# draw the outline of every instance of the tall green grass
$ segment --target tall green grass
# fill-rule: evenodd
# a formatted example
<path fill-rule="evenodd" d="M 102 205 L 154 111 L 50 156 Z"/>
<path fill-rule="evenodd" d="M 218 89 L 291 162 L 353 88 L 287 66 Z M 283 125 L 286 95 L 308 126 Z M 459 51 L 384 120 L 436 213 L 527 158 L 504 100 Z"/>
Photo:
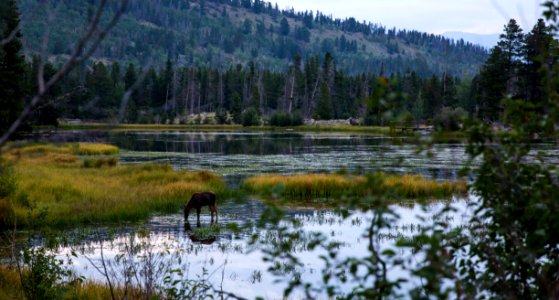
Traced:
<path fill-rule="evenodd" d="M 85 163 L 92 157 L 86 157 L 83 162 L 75 153 L 116 153 L 111 147 L 99 146 L 85 148 L 80 144 L 79 148 L 89 150 L 75 152 L 76 145 L 55 146 L 51 145 L 32 146 L 13 150 L 5 154 L 6 159 L 12 162 L 15 175 L 17 179 L 17 188 L 13 194 L 0 202 L 0 213 L 7 217 L 15 216 L 18 226 L 41 226 L 46 225 L 59 227 L 108 222 L 136 221 L 147 217 L 154 212 L 175 212 L 188 200 L 193 193 L 210 190 L 219 193 L 225 190 L 224 183 L 217 175 L 203 171 L 175 171 L 169 165 L 153 164 L 119 165 L 114 159 L 96 158 L 102 163 Z"/>
<path fill-rule="evenodd" d="M 383 194 L 395 198 L 413 199 L 418 198 L 430 198 L 439 199 L 448 198 L 456 194 L 467 194 L 467 184 L 463 181 L 438 181 L 425 178 L 419 175 L 391 175 L 383 173 L 376 173 L 369 176 L 364 176 L 333 174 L 301 174 L 285 176 L 273 175 L 264 175 L 251 177 L 242 182 L 242 188 L 249 193 L 261 195 L 267 197 L 279 197 L 296 202 L 315 200 L 322 198 L 326 200 L 343 196 L 360 197 L 370 194 L 375 195 Z M 326 204 L 327 202 L 313 202 Z"/>

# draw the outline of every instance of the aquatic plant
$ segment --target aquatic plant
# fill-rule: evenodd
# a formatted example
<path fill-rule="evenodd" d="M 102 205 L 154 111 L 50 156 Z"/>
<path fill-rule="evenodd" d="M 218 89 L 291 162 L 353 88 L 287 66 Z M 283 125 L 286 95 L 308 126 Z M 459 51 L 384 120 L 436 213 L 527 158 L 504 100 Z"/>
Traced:
<path fill-rule="evenodd" d="M 201 227 L 193 228 L 190 234 L 191 238 L 194 240 L 202 242 L 205 241 L 214 240 L 217 238 L 221 231 L 221 227 L 217 224 L 210 224 L 212 225 Z"/>

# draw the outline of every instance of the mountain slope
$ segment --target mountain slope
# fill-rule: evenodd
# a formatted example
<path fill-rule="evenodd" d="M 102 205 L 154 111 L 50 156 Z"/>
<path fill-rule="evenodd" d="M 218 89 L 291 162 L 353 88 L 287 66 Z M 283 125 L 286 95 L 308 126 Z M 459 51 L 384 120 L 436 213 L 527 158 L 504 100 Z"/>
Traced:
<path fill-rule="evenodd" d="M 258 0 L 209 0 L 205 1 L 171 0 L 130 0 L 129 10 L 95 55 L 95 59 L 126 61 L 141 63 L 151 62 L 160 66 L 168 58 L 180 65 L 197 65 L 224 69 L 237 64 L 246 64 L 253 60 L 259 67 L 274 70 L 285 70 L 294 56 L 299 53 L 304 59 L 314 55 L 322 56 L 329 51 L 335 56 L 338 67 L 351 74 L 366 72 L 403 73 L 411 70 L 424 76 L 446 72 L 457 76 L 476 73 L 487 56 L 486 50 L 479 46 L 461 42 L 455 43 L 443 37 L 414 31 L 399 31 L 374 24 L 361 23 L 352 18 L 344 20 L 334 19 L 321 13 L 286 11 L 281 11 L 269 4 Z M 45 28 L 50 29 L 49 50 L 54 56 L 61 57 L 68 53 L 79 34 L 76 29 L 83 28 L 91 7 L 88 0 L 51 0 L 50 4 L 40 4 L 33 0 L 20 0 L 25 49 L 30 53 L 39 51 Z M 45 15 L 45 5 L 57 18 L 49 22 Z"/>

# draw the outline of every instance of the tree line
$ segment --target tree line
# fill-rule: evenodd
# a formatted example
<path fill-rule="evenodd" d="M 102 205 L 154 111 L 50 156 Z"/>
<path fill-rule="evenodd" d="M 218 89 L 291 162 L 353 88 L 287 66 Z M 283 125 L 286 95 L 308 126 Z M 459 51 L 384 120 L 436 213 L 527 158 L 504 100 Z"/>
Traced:
<path fill-rule="evenodd" d="M 270 3 L 259 1 L 226 1 L 222 0 L 194 1 L 130 0 L 124 19 L 94 55 L 98 59 L 127 63 L 144 64 L 150 60 L 159 65 L 164 65 L 167 57 L 179 66 L 200 66 L 224 70 L 239 63 L 246 64 L 250 61 L 268 66 L 270 70 L 285 71 L 294 55 L 299 54 L 306 60 L 314 55 L 324 56 L 327 52 L 334 53 L 345 73 L 378 72 L 383 67 L 387 73 L 405 72 L 409 69 L 423 76 L 444 71 L 459 76 L 465 73 L 473 75 L 487 57 L 487 50 L 480 46 L 412 30 L 389 29 L 379 24 L 359 22 L 353 18 L 335 19 L 319 11 L 296 12 L 292 9 L 281 10 Z M 21 0 L 18 5 L 23 13 L 22 26 L 25 50 L 29 53 L 41 53 L 42 39 L 46 27 L 50 29 L 48 51 L 59 58 L 68 55 L 77 37 L 74 29 L 82 27 L 92 2 L 83 0 L 52 0 L 48 5 L 31 0 Z M 50 8 L 59 17 L 56 22 L 51 22 L 41 14 Z M 109 6 L 108 11 L 115 9 Z"/>
<path fill-rule="evenodd" d="M 332 54 L 310 56 L 305 59 L 298 53 L 293 56 L 286 71 L 274 71 L 259 63 L 252 61 L 244 65 L 238 64 L 225 69 L 197 66 L 183 66 L 169 56 L 163 68 L 115 62 L 95 61 L 75 69 L 52 89 L 45 102 L 34 111 L 31 124 L 56 124 L 60 118 L 127 122 L 132 123 L 241 123 L 256 124 L 266 120 L 275 125 L 300 124 L 302 119 L 358 119 L 365 125 L 387 125 L 395 122 L 420 123 L 444 123 L 447 129 L 459 129 L 456 120 L 468 115 L 480 117 L 488 121 L 499 121 L 502 117 L 503 106 L 500 101 L 505 96 L 521 98 L 540 106 L 536 101 L 545 97 L 539 70 L 555 62 L 557 43 L 542 19 L 525 35 L 514 19 L 506 25 L 500 41 L 478 75 L 472 78 L 452 76 L 449 71 L 427 76 L 411 70 L 404 72 L 389 72 L 382 63 L 379 72 L 365 72 L 349 75 Z M 24 104 L 25 95 L 37 89 L 37 75 L 41 62 L 37 55 L 27 62 L 21 54 L 21 42 L 19 37 L 3 47 L 2 105 L 3 129 Z M 18 25 L 18 13 L 4 16 L 7 26 L 4 33 Z M 57 69 L 57 65 L 46 63 L 43 74 L 47 80 Z M 122 100 L 125 92 L 133 87 L 137 81 L 141 81 L 124 106 Z M 216 113 L 214 118 L 203 118 L 207 113 Z M 308 12 L 299 16 L 304 19 Z M 390 97 L 379 98 L 381 94 Z"/>
<path fill-rule="evenodd" d="M 35 119 L 38 124 L 54 124 L 59 117 L 91 120 L 116 120 L 121 112 L 121 100 L 125 92 L 139 79 L 143 83 L 132 93 L 120 121 L 132 123 L 183 123 L 192 122 L 188 115 L 216 113 L 214 120 L 200 120 L 196 122 L 242 123 L 242 114 L 250 109 L 260 118 L 269 119 L 280 114 L 325 120 L 336 119 L 361 118 L 367 125 L 386 125 L 404 114 L 419 123 L 428 121 L 445 107 L 462 108 L 467 112 L 474 107 L 469 101 L 470 81 L 445 74 L 423 77 L 412 71 L 403 74 L 365 73 L 350 76 L 337 66 L 335 58 L 328 52 L 324 57 L 314 56 L 305 61 L 297 54 L 292 60 L 287 72 L 276 72 L 268 70 L 251 62 L 245 66 L 237 65 L 224 70 L 201 67 L 178 67 L 169 59 L 163 68 L 157 69 L 153 67 L 145 68 L 133 64 L 123 65 L 117 62 L 108 64 L 99 61 L 75 70 L 53 90 L 52 100 L 64 96 L 64 101 L 49 101 L 35 113 Z M 26 86 L 33 91 L 38 61 L 37 57 L 25 64 Z M 378 89 L 386 89 L 395 95 L 376 104 L 371 104 Z M 55 66 L 46 64 L 46 77 L 55 72 Z"/>
<path fill-rule="evenodd" d="M 546 25 L 544 20 L 540 19 L 530 32 L 524 33 L 515 19 L 511 19 L 505 27 L 499 43 L 492 49 L 489 57 L 479 73 L 474 79 L 472 85 L 472 92 L 480 118 L 489 121 L 501 121 L 505 110 L 503 98 L 522 99 L 533 106 L 534 110 L 550 110 L 546 101 L 551 91 L 557 91 L 557 86 L 547 86 L 543 81 L 546 69 L 552 69 L 556 64 L 558 56 L 558 43 L 552 32 L 552 28 Z"/>

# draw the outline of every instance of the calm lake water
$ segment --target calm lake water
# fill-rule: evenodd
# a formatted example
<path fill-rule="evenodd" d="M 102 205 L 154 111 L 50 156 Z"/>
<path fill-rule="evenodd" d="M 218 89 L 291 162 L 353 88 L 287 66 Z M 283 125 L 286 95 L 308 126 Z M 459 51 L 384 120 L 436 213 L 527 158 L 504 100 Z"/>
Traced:
<path fill-rule="evenodd" d="M 73 142 L 80 141 L 110 143 L 121 147 L 120 161 L 124 163 L 157 162 L 168 163 L 177 169 L 210 170 L 222 176 L 231 187 L 235 187 L 244 178 L 251 175 L 266 173 L 334 172 L 342 169 L 359 172 L 378 170 L 401 173 L 419 173 L 435 179 L 454 179 L 467 161 L 464 144 L 438 144 L 433 147 L 431 156 L 417 151 L 417 147 L 400 138 L 330 133 L 326 134 L 282 132 L 123 132 L 65 131 L 40 139 L 57 142 Z M 281 299 L 285 284 L 275 280 L 299 276 L 309 282 L 319 282 L 322 277 L 323 262 L 318 258 L 324 251 L 308 251 L 304 238 L 294 251 L 302 258 L 302 268 L 286 269 L 282 277 L 276 277 L 266 271 L 271 265 L 262 261 L 267 242 L 279 238 L 273 230 L 248 226 L 236 234 L 226 228 L 228 224 L 256 223 L 264 208 L 260 201 L 252 200 L 240 204 L 220 198 L 220 234 L 217 239 L 203 242 L 193 239 L 189 230 L 185 230 L 182 212 L 169 215 L 155 216 L 142 224 L 117 228 L 90 228 L 83 232 L 65 232 L 66 237 L 80 236 L 79 242 L 70 242 L 58 250 L 61 258 L 75 250 L 79 258 L 72 258 L 72 268 L 87 278 L 102 280 L 104 276 L 96 269 L 103 259 L 112 263 L 115 282 L 123 282 L 122 269 L 126 267 L 125 255 L 131 244 L 143 244 L 146 250 L 130 256 L 128 262 L 139 262 L 149 257 L 164 269 L 183 269 L 182 278 L 206 280 L 219 290 L 228 291 L 247 298 L 261 296 L 267 299 Z M 330 240 L 339 242 L 340 256 L 368 256 L 366 231 L 373 213 L 355 213 L 345 220 L 335 211 L 325 210 L 299 209 L 287 211 L 288 215 L 297 219 L 307 234 L 320 233 Z M 409 237 L 421 227 L 432 221 L 432 215 L 442 207 L 445 203 L 431 203 L 425 211 L 413 202 L 409 205 L 392 207 L 402 216 L 394 227 L 378 234 L 375 239 L 383 247 L 389 247 L 397 237 Z M 446 222 L 453 226 L 459 226 L 467 222 L 469 213 L 466 203 L 472 199 L 452 199 L 458 211 L 444 216 Z M 543 153 L 549 161 L 559 162 L 559 153 L 552 145 L 540 144 L 537 150 Z M 256 232 L 261 242 L 258 247 L 249 246 L 248 240 Z M 209 211 L 203 209 L 202 227 L 210 226 Z M 404 276 L 405 272 L 398 268 L 391 268 L 390 277 Z M 148 231 L 140 237 L 132 233 L 140 226 Z M 350 291 L 350 285 L 340 283 L 340 293 Z M 410 258 L 413 254 L 402 251 L 399 255 Z M 167 274 L 157 274 L 160 281 Z M 296 293 L 294 298 L 304 297 Z"/>

